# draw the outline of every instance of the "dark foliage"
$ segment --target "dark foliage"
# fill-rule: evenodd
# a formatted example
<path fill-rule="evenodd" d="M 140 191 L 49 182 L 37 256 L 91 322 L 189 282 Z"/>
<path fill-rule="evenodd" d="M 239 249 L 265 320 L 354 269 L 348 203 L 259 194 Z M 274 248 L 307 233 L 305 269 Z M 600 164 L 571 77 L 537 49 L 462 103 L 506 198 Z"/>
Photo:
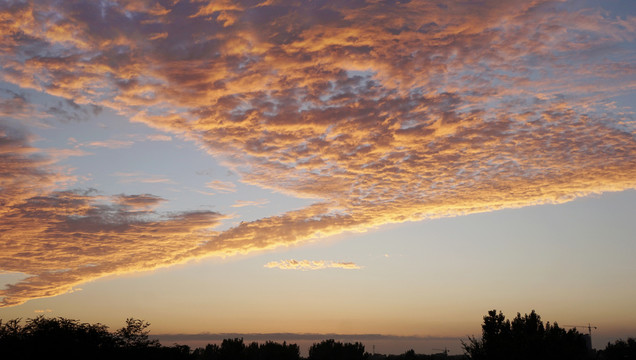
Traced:
<path fill-rule="evenodd" d="M 5 359 L 39 359 L 54 358 L 77 359 L 83 358 L 104 359 L 111 358 L 117 346 L 115 337 L 110 334 L 106 326 L 99 324 L 92 325 L 64 318 L 46 318 L 42 316 L 33 319 L 27 319 L 25 326 L 21 325 L 20 319 L 11 320 L 4 324 L 0 322 L 0 348 Z"/>
<path fill-rule="evenodd" d="M 226 339 L 219 345 L 209 344 L 204 348 L 192 349 L 185 345 L 162 346 L 158 341 L 149 338 L 149 323 L 136 319 L 127 319 L 124 327 L 111 333 L 106 325 L 82 323 L 76 320 L 40 316 L 23 322 L 19 319 L 4 322 L 0 319 L 0 360 L 56 359 L 177 360 L 301 360 L 299 348 L 296 344 L 278 343 L 268 341 L 259 345 L 256 341 L 246 345 L 242 338 Z M 493 310 L 485 316 L 480 340 L 470 336 L 467 342 L 462 342 L 465 352 L 462 356 L 443 353 L 429 355 L 417 354 L 411 350 L 399 355 L 368 354 L 361 343 L 343 343 L 330 339 L 311 345 L 308 360 L 429 360 L 466 358 L 475 360 L 492 359 L 520 360 L 533 359 L 585 360 L 597 358 L 603 360 L 636 360 L 636 340 L 631 338 L 610 343 L 599 353 L 587 349 L 585 336 L 574 329 L 566 331 L 556 324 L 544 323 L 534 311 L 523 316 L 518 314 L 512 321 L 505 319 L 504 315 Z"/>
<path fill-rule="evenodd" d="M 477 360 L 531 360 L 535 359 L 558 360 L 581 360 L 594 358 L 594 353 L 587 348 L 585 336 L 575 329 L 567 330 L 559 327 L 557 323 L 551 324 L 549 322 L 544 325 L 540 317 L 534 310 L 529 314 L 522 316 L 518 313 L 511 323 L 503 314 L 492 309 L 484 318 L 481 340 L 470 336 L 467 342 L 462 342 L 465 353 L 470 359 Z"/>
<path fill-rule="evenodd" d="M 636 360 L 636 339 L 630 337 L 627 341 L 623 340 L 618 340 L 613 343 L 608 343 L 605 350 L 601 351 L 600 358 L 606 360 Z"/>
<path fill-rule="evenodd" d="M 449 355 L 445 352 L 434 354 L 421 354 L 415 353 L 414 349 L 411 349 L 399 355 L 375 355 L 368 360 L 465 360 L 466 357 L 463 355 Z"/>
<path fill-rule="evenodd" d="M 367 358 L 368 354 L 365 353 L 364 345 L 357 342 L 353 344 L 349 343 L 341 343 L 331 339 L 329 339 L 312 345 L 309 350 L 309 360 L 362 360 Z"/>
<path fill-rule="evenodd" d="M 109 331 L 107 326 L 100 324 L 89 324 L 63 318 L 48 318 L 41 316 L 32 319 L 28 319 L 23 326 L 20 318 L 3 323 L 0 319 L 0 359 L 14 360 L 49 359 L 93 359 L 142 360 L 146 359 L 163 360 L 300 360 L 299 346 L 292 344 L 269 342 L 260 345 L 254 342 L 246 346 L 240 338 L 223 340 L 221 346 L 209 344 L 204 348 L 199 348 L 192 351 L 190 347 L 185 345 L 162 346 L 158 341 L 149 338 L 149 323 L 142 320 L 130 318 L 126 320 L 126 326 L 113 332 Z"/>

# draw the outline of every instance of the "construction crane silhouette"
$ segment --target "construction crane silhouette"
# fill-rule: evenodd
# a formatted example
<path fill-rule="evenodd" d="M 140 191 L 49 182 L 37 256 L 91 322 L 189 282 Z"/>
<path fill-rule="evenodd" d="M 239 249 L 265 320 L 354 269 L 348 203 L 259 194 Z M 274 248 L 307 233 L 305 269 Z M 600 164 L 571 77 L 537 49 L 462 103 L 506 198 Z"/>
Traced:
<path fill-rule="evenodd" d="M 586 328 L 588 329 L 588 333 L 591 337 L 592 329 L 597 329 L 597 327 L 595 326 L 590 326 L 592 325 L 588 323 L 588 325 L 587 326 L 581 325 L 561 325 L 565 327 L 578 328 Z"/>
<path fill-rule="evenodd" d="M 587 326 L 588 334 L 584 334 L 585 339 L 588 350 L 592 350 L 592 328 L 597 330 L 597 326 L 592 326 L 589 322 Z M 578 325 L 562 325 L 565 327 L 571 327 L 576 329 L 578 327 L 585 328 L 586 326 Z"/>

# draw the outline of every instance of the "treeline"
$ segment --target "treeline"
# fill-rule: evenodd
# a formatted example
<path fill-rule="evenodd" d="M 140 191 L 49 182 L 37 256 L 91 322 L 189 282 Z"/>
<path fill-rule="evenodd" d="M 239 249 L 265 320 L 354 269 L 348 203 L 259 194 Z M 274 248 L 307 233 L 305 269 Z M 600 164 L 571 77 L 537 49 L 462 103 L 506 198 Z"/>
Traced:
<path fill-rule="evenodd" d="M 40 316 L 33 319 L 27 319 L 24 326 L 19 318 L 5 322 L 0 321 L 0 359 L 26 359 L 53 359 L 142 360 L 146 359 L 161 360 L 301 360 L 299 345 L 268 341 L 262 344 L 255 343 L 245 344 L 242 338 L 226 339 L 219 345 L 210 343 L 204 348 L 192 349 L 186 345 L 161 346 L 159 340 L 149 339 L 148 322 L 131 318 L 126 320 L 126 326 L 113 332 L 109 331 L 107 326 L 100 324 L 90 324 L 60 317 L 50 318 Z M 361 343 L 342 343 L 330 339 L 311 345 L 308 360 L 363 360 L 369 357 Z"/>
<path fill-rule="evenodd" d="M 574 328 L 569 330 L 559 327 L 557 323 L 552 324 L 548 322 L 544 325 L 540 317 L 534 310 L 529 314 L 521 315 L 520 313 L 510 322 L 502 313 L 492 309 L 484 319 L 481 338 L 469 337 L 467 342 L 461 341 L 467 358 L 473 360 L 533 360 L 537 359 L 546 360 L 590 360 L 595 359 L 602 360 L 636 360 L 636 343 L 635 339 L 619 340 L 613 344 L 608 343 L 604 350 L 598 351 L 591 349 L 591 336 L 579 332 Z"/>
<path fill-rule="evenodd" d="M 107 326 L 100 324 L 90 324 L 60 317 L 50 318 L 40 316 L 33 319 L 28 319 L 23 326 L 21 320 L 16 319 L 5 322 L 0 321 L 0 358 L 5 359 L 105 359 L 119 359 L 123 360 L 132 359 L 190 359 L 190 347 L 177 345 L 170 347 L 161 346 L 158 341 L 149 339 L 147 329 L 150 324 L 141 320 L 131 318 L 126 320 L 126 326 L 113 332 L 109 331 Z"/>
<path fill-rule="evenodd" d="M 138 319 L 127 319 L 125 326 L 112 332 L 105 325 L 84 323 L 60 317 L 50 318 L 40 316 L 22 323 L 20 319 L 4 322 L 0 319 L 0 359 L 90 359 L 145 360 L 301 360 L 300 349 L 296 344 L 278 343 L 270 341 L 260 344 L 256 342 L 245 344 L 242 338 L 226 339 L 219 345 L 209 344 L 203 348 L 192 349 L 186 345 L 163 346 L 156 340 L 149 338 L 149 323 Z M 444 353 L 430 355 L 418 354 L 411 350 L 399 355 L 368 354 L 361 343 L 343 343 L 330 339 L 311 345 L 307 360 L 427 360 L 450 359 L 492 360 L 559 359 L 636 360 L 636 340 L 630 339 L 608 343 L 604 350 L 596 351 L 591 349 L 585 335 L 575 329 L 565 330 L 556 324 L 544 323 L 534 311 L 523 316 L 519 314 L 511 321 L 506 319 L 503 314 L 494 310 L 485 315 L 481 338 L 471 337 L 463 343 L 464 355 L 448 355 Z"/>

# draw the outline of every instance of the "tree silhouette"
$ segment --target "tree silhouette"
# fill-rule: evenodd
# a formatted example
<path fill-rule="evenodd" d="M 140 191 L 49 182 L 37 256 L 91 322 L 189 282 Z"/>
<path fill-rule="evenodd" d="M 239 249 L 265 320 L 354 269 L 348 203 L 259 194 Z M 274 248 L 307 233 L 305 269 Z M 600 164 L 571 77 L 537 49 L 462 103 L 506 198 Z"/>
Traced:
<path fill-rule="evenodd" d="M 259 360 L 298 360 L 300 357 L 300 350 L 297 344 L 288 344 L 284 341 L 283 344 L 276 343 L 272 341 L 268 341 L 264 344 L 261 344 L 259 350 Z"/>
<path fill-rule="evenodd" d="M 124 327 L 111 333 L 105 325 L 81 323 L 77 320 L 39 316 L 33 319 L 27 319 L 23 326 L 20 318 L 4 322 L 0 319 L 0 359 L 66 359 L 169 360 L 300 360 L 299 347 L 295 344 L 268 342 L 259 345 L 256 341 L 246 345 L 242 338 L 224 339 L 221 345 L 209 344 L 204 348 L 192 349 L 186 345 L 162 346 L 158 341 L 149 339 L 149 322 L 131 318 L 127 319 Z M 506 319 L 502 313 L 492 309 L 484 319 L 481 338 L 469 337 L 467 342 L 462 342 L 466 357 L 477 360 L 492 359 L 528 360 L 532 359 L 561 360 L 584 360 L 594 358 L 595 353 L 588 351 L 584 335 L 573 329 L 567 331 L 556 324 L 543 323 L 539 315 L 533 311 L 522 316 L 518 313 L 512 321 Z M 310 346 L 308 360 L 365 360 L 370 357 L 360 343 L 343 343 L 328 339 Z M 605 350 L 599 352 L 599 360 L 636 360 L 636 340 L 630 337 L 627 341 L 621 340 L 608 344 Z M 422 355 L 410 350 L 400 355 L 387 355 L 375 354 L 373 359 L 397 360 L 432 360 L 460 357 L 443 354 Z"/>
<path fill-rule="evenodd" d="M 573 329 L 566 331 L 556 324 L 552 325 L 548 322 L 545 327 L 540 317 L 534 310 L 529 314 L 522 316 L 519 312 L 511 323 L 502 313 L 492 309 L 484 318 L 481 340 L 470 336 L 467 342 L 462 341 L 462 345 L 467 356 L 474 360 L 495 360 L 514 359 L 523 360 L 540 359 L 579 360 L 593 358 L 586 345 L 584 335 Z"/>
<path fill-rule="evenodd" d="M 47 318 L 40 316 L 33 319 L 27 319 L 25 326 L 20 326 L 20 319 L 8 321 L 7 323 L 0 325 L 0 345 L 3 357 L 24 359 L 35 358 L 54 358 L 77 359 L 89 357 L 95 359 L 105 359 L 113 355 L 117 344 L 105 325 L 80 323 L 76 320 L 61 318 Z"/>
<path fill-rule="evenodd" d="M 130 348 L 146 347 L 151 346 L 158 346 L 159 344 L 158 340 L 150 340 L 148 336 L 150 330 L 146 330 L 150 325 L 150 323 L 138 319 L 130 318 L 126 318 L 126 326 L 116 331 L 115 336 L 116 334 L 117 339 L 122 346 Z"/>
<path fill-rule="evenodd" d="M 601 353 L 601 358 L 605 360 L 636 360 L 636 339 L 629 337 L 627 341 L 623 340 L 618 340 L 613 343 L 608 343 L 605 349 Z"/>
<path fill-rule="evenodd" d="M 362 360 L 367 358 L 367 354 L 365 354 L 364 347 L 361 343 L 356 342 L 355 344 L 348 343 L 342 344 L 344 343 L 337 342 L 333 339 L 328 339 L 316 344 L 316 343 L 310 347 L 308 360 Z"/>
<path fill-rule="evenodd" d="M 242 338 L 236 338 L 232 339 L 224 339 L 221 345 L 220 350 L 220 360 L 243 360 L 247 359 L 246 352 L 246 347 L 244 343 Z"/>

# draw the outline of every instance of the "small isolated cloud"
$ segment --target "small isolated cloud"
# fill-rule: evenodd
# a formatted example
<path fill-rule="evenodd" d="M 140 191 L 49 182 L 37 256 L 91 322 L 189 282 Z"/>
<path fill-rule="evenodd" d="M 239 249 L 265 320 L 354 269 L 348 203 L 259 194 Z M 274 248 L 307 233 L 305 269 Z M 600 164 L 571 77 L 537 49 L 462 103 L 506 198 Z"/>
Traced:
<path fill-rule="evenodd" d="M 65 159 L 69 157 L 75 157 L 93 155 L 93 153 L 89 152 L 79 149 L 58 149 L 50 148 L 46 150 L 47 155 L 56 160 L 60 160 Z"/>
<path fill-rule="evenodd" d="M 168 135 L 158 134 L 155 134 L 147 136 L 147 139 L 151 141 L 172 141 L 173 138 L 172 137 Z"/>
<path fill-rule="evenodd" d="M 135 143 L 133 141 L 110 139 L 109 140 L 97 141 L 87 142 L 89 143 L 83 144 L 83 145 L 91 147 L 99 147 L 113 149 L 126 148 L 131 146 Z"/>
<path fill-rule="evenodd" d="M 297 260 L 291 259 L 289 260 L 273 261 L 264 265 L 264 267 L 271 268 L 277 268 L 285 270 L 301 270 L 305 271 L 310 270 L 320 270 L 330 268 L 336 268 L 352 270 L 360 269 L 361 267 L 352 262 L 336 262 L 325 260 Z"/>
<path fill-rule="evenodd" d="M 149 36 L 149 40 L 152 40 L 165 39 L 168 37 L 168 33 L 166 32 L 162 32 L 164 33 L 154 33 Z"/>
<path fill-rule="evenodd" d="M 237 191 L 236 190 L 236 186 L 234 183 L 230 182 L 223 181 L 217 180 L 216 180 L 206 183 L 207 187 L 224 193 L 233 192 Z"/>
<path fill-rule="evenodd" d="M 41 309 L 37 309 L 33 311 L 35 312 L 33 313 L 41 314 L 46 313 L 50 313 L 53 311 L 50 309 L 44 309 L 46 310 Z"/>
<path fill-rule="evenodd" d="M 150 194 L 128 195 L 124 195 L 122 194 L 115 197 L 115 201 L 121 205 L 130 208 L 137 210 L 146 210 L 155 208 L 159 204 L 166 200 L 160 197 Z"/>
<path fill-rule="evenodd" d="M 140 172 L 134 172 L 130 173 L 124 172 L 116 172 L 111 175 L 121 178 L 120 183 L 129 183 L 133 182 L 142 183 L 156 183 L 175 184 L 174 181 L 162 175 L 152 174 L 147 174 Z"/>
<path fill-rule="evenodd" d="M 248 200 L 237 200 L 234 204 L 230 206 L 234 207 L 238 207 L 255 206 L 261 206 L 269 203 L 269 200 L 265 199 L 261 199 L 259 200 L 250 201 Z"/>

